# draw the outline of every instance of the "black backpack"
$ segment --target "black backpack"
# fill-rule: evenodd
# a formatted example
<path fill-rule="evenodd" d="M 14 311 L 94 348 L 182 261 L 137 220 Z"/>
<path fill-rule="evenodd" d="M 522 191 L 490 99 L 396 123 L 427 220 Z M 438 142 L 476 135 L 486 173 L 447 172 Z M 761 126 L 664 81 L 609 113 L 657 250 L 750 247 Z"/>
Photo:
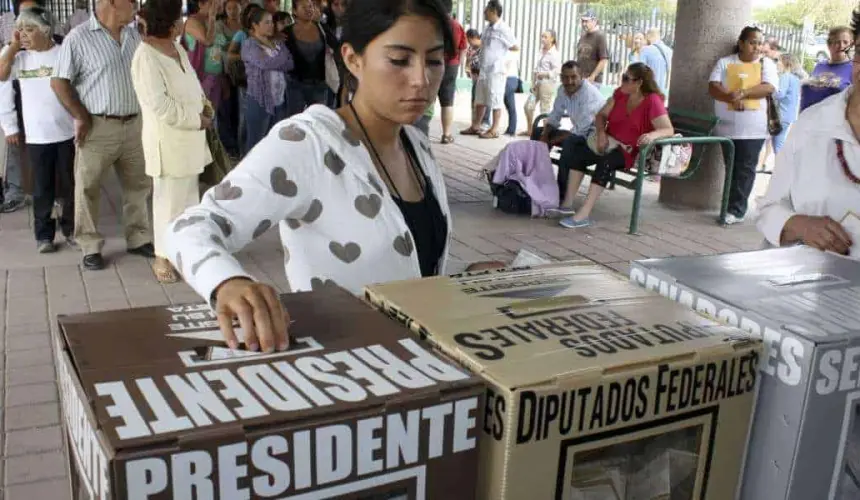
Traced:
<path fill-rule="evenodd" d="M 528 194 L 517 181 L 511 180 L 507 180 L 502 184 L 497 184 L 493 183 L 493 172 L 487 172 L 487 178 L 492 193 L 496 199 L 496 208 L 505 213 L 517 215 L 531 215 L 532 211 L 532 200 Z"/>

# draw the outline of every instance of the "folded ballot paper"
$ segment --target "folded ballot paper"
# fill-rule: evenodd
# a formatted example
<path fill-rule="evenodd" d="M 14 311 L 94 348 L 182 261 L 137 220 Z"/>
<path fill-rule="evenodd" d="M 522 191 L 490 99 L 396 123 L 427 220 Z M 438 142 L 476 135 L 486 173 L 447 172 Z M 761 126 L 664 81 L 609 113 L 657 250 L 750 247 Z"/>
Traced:
<path fill-rule="evenodd" d="M 510 264 L 511 268 L 526 267 L 551 263 L 548 259 L 541 257 L 530 251 L 522 248 Z"/>

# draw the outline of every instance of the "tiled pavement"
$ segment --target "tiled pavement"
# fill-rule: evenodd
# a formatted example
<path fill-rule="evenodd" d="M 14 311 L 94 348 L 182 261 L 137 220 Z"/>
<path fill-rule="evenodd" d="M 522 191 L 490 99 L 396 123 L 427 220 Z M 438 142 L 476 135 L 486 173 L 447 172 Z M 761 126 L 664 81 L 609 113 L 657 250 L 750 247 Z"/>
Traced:
<path fill-rule="evenodd" d="M 81 272 L 78 253 L 68 248 L 50 256 L 36 255 L 30 227 L 30 216 L 26 211 L 0 217 L 0 394 L 2 398 L 0 444 L 1 500 L 63 500 L 69 498 L 68 474 L 61 431 L 56 379 L 52 361 L 50 334 L 58 314 L 197 301 L 195 294 L 184 284 L 161 286 L 156 282 L 146 260 L 124 254 L 117 226 L 116 209 L 118 202 L 116 182 L 111 179 L 104 194 L 102 226 L 109 237 L 105 254 L 112 260 L 109 268 L 101 272 Z M 586 257 L 625 274 L 631 259 L 672 255 L 704 254 L 757 248 L 762 241 L 750 224 L 724 229 L 714 223 L 715 214 L 695 213 L 670 210 L 656 204 L 656 185 L 649 185 L 643 204 L 641 234 L 635 237 L 625 234 L 632 199 L 628 191 L 607 192 L 596 214 L 599 225 L 588 230 L 564 230 L 547 221 L 511 217 L 496 213 L 489 206 L 490 195 L 478 173 L 501 142 L 458 137 L 455 145 L 433 147 L 447 177 L 455 225 L 455 241 L 452 248 L 455 271 L 469 261 L 510 258 L 519 248 L 528 248 L 554 259 Z M 286 292 L 287 288 L 276 231 L 271 231 L 240 254 L 240 258 L 250 272 Z"/>

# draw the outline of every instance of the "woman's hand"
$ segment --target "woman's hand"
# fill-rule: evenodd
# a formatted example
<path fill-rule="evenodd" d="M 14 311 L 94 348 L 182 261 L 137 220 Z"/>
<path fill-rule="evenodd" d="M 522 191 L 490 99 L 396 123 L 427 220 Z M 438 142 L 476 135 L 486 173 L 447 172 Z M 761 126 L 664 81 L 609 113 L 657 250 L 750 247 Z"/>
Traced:
<path fill-rule="evenodd" d="M 200 114 L 200 118 L 201 124 L 200 130 L 205 130 L 209 129 L 212 125 L 213 124 L 213 120 L 206 112 Z"/>
<path fill-rule="evenodd" d="M 466 268 L 465 272 L 470 272 L 481 271 L 486 270 L 499 269 L 507 267 L 506 263 L 499 261 L 482 261 L 480 262 L 473 263 Z"/>
<path fill-rule="evenodd" d="M 853 244 L 851 236 L 847 233 L 840 223 L 827 216 L 794 215 L 787 221 L 783 230 L 784 242 L 790 243 L 799 241 L 811 247 L 824 251 L 830 251 L 847 256 Z"/>
<path fill-rule="evenodd" d="M 10 145 L 17 146 L 20 144 L 20 133 L 14 133 L 16 134 L 9 135 L 5 137 L 6 143 Z"/>
<path fill-rule="evenodd" d="M 607 149 L 609 144 L 609 140 L 606 132 L 601 130 L 597 132 L 596 143 L 597 152 L 600 154 L 604 154 Z"/>
<path fill-rule="evenodd" d="M 275 290 L 268 285 L 258 283 L 246 278 L 232 278 L 219 285 L 215 293 L 216 313 L 220 329 L 230 349 L 237 349 L 239 344 L 233 328 L 233 320 L 237 317 L 244 334 L 244 341 L 249 351 L 263 350 L 263 352 L 284 351 L 289 345 L 288 327 L 289 315 L 284 309 Z"/>
<path fill-rule="evenodd" d="M 643 146 L 652 142 L 658 139 L 656 132 L 650 132 L 640 136 L 637 143 L 639 146 Z"/>

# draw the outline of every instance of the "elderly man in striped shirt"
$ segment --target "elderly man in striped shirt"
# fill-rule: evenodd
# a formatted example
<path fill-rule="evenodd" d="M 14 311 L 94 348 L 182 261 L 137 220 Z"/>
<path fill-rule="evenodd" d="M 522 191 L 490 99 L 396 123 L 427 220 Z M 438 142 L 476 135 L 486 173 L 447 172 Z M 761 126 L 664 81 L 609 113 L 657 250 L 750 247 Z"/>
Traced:
<path fill-rule="evenodd" d="M 64 40 L 58 62 L 54 70 L 51 86 L 63 104 L 75 118 L 76 163 L 75 170 L 75 238 L 83 253 L 83 268 L 90 270 L 104 269 L 105 263 L 101 251 L 105 241 L 97 227 L 102 178 L 108 167 L 114 166 L 123 190 L 123 222 L 128 253 L 154 258 L 147 199 L 151 192 L 151 181 L 146 175 L 141 139 L 141 123 L 139 104 L 132 84 L 131 61 L 141 40 L 137 31 L 129 25 L 135 16 L 136 0 L 98 0 L 94 14 L 89 20 L 73 29 Z"/>

